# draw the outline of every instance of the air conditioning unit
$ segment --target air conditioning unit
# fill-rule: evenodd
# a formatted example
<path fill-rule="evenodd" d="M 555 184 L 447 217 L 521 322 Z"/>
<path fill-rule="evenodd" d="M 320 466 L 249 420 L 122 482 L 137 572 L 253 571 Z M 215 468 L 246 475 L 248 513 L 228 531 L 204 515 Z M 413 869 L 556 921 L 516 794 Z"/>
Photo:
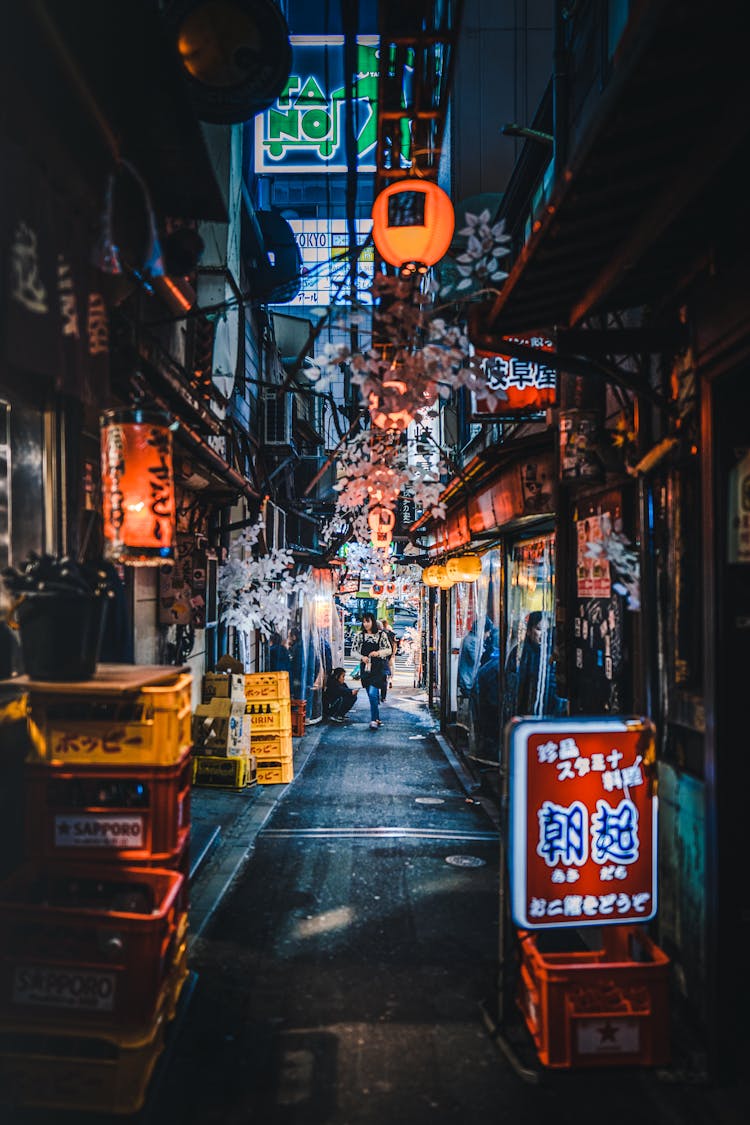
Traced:
<path fill-rule="evenodd" d="M 265 392 L 263 399 L 263 424 L 264 444 L 272 446 L 292 446 L 292 396 L 286 393 L 280 396 L 273 392 Z"/>

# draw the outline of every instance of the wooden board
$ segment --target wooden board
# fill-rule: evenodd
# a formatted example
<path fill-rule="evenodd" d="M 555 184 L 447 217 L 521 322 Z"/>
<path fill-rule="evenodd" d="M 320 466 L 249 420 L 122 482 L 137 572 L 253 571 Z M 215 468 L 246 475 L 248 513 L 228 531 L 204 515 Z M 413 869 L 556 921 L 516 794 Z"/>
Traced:
<path fill-rule="evenodd" d="M 98 665 L 95 675 L 90 679 L 79 681 L 51 681 L 33 680 L 24 675 L 0 681 L 0 688 L 14 688 L 21 692 L 36 692 L 48 695 L 107 695 L 132 693 L 142 688 L 169 680 L 190 669 L 186 666 L 111 664 L 103 663 Z"/>

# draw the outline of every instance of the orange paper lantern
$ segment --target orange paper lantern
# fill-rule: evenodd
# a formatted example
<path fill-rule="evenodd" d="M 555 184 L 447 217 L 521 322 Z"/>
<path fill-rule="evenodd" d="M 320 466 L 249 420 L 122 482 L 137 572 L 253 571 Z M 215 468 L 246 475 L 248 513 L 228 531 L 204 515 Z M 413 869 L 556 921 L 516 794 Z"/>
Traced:
<path fill-rule="evenodd" d="M 395 514 L 388 508 L 381 506 L 375 506 L 370 509 L 368 516 L 368 523 L 371 533 L 371 542 L 375 548 L 388 548 L 392 541 L 392 535 L 395 524 Z"/>
<path fill-rule="evenodd" d="M 381 258 L 407 275 L 418 271 L 424 273 L 444 256 L 450 245 L 454 233 L 455 221 L 453 206 L 449 197 L 438 185 L 430 181 L 409 178 L 389 185 L 375 199 L 372 210 L 373 228 L 373 240 Z"/>
<path fill-rule="evenodd" d="M 138 409 L 117 409 L 105 412 L 101 417 L 102 492 L 105 551 L 107 557 L 131 565 L 157 565 L 174 557 L 176 520 L 171 431 L 168 417 L 161 412 Z"/>

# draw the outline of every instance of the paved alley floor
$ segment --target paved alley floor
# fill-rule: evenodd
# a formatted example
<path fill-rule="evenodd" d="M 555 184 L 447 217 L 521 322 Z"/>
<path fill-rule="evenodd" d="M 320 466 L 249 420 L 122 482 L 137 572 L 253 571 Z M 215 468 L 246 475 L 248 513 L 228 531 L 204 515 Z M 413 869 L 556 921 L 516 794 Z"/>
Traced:
<path fill-rule="evenodd" d="M 736 1120 L 709 1110 L 693 1091 L 657 1081 L 649 1071 L 604 1070 L 542 1075 L 540 1085 L 526 1085 L 504 1060 L 480 1018 L 480 1005 L 493 991 L 497 964 L 498 844 L 495 828 L 480 806 L 470 801 L 436 739 L 422 696 L 401 681 L 383 709 L 383 728 L 370 732 L 364 692 L 347 724 L 329 727 L 257 838 L 256 849 L 192 953 L 198 981 L 185 1023 L 149 1108 L 148 1121 L 176 1120 L 204 1125 L 361 1125 L 487 1122 L 579 1122 L 586 1111 L 606 1116 L 609 1123 L 663 1124 Z"/>

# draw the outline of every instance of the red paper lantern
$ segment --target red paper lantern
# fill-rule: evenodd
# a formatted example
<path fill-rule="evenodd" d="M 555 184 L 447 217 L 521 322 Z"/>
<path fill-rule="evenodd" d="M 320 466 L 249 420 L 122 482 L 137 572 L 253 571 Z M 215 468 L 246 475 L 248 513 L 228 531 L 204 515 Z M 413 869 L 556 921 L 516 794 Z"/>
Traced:
<path fill-rule="evenodd" d="M 116 409 L 105 412 L 101 417 L 102 492 L 105 550 L 108 557 L 130 565 L 157 565 L 174 557 L 176 520 L 172 446 L 172 434 L 167 416 L 161 412 L 138 409 Z"/>
<path fill-rule="evenodd" d="M 389 185 L 375 199 L 372 210 L 373 228 L 373 240 L 381 258 L 388 263 L 399 268 L 403 274 L 424 273 L 445 255 L 453 237 L 455 222 L 453 206 L 449 197 L 438 185 L 430 181 L 409 178 Z"/>

